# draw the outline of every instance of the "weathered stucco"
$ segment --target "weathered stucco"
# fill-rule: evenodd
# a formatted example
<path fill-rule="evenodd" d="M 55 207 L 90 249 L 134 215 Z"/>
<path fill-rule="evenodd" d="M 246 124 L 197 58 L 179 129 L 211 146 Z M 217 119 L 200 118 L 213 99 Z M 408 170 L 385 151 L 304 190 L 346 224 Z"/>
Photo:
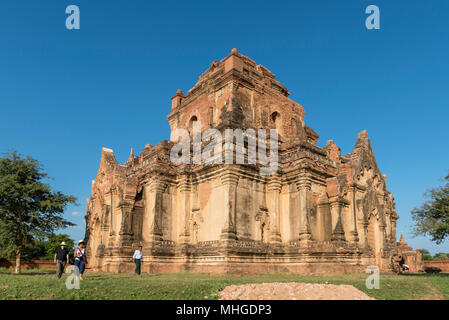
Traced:
<path fill-rule="evenodd" d="M 168 119 L 172 132 L 177 128 L 192 129 L 192 120 L 201 120 L 202 131 L 212 127 L 222 131 L 226 128 L 278 129 L 279 135 L 279 167 L 276 175 L 260 175 L 259 170 L 260 164 L 173 165 L 170 161 L 170 151 L 174 141 L 163 141 L 155 146 L 147 145 L 138 157 L 131 154 L 129 160 L 123 164 L 118 164 L 112 151 L 104 148 L 96 180 L 92 182 L 91 198 L 87 200 L 86 235 L 91 268 L 108 271 L 124 271 L 133 268 L 129 261 L 136 246 L 143 245 L 144 270 L 152 272 L 173 271 L 256 273 L 261 272 L 335 273 L 363 271 L 366 266 L 374 264 L 384 271 L 392 269 L 393 257 L 397 254 L 396 231 L 397 216 L 393 196 L 386 188 L 386 178 L 379 170 L 367 133 L 359 132 L 353 152 L 343 156 L 335 143 L 329 140 L 324 148 L 316 146 L 318 134 L 304 123 L 305 110 L 302 106 L 288 98 L 289 94 L 286 88 L 278 82 L 270 71 L 233 49 L 229 56 L 220 61 L 214 61 L 186 96 L 178 89 L 172 100 L 172 106 Z"/>

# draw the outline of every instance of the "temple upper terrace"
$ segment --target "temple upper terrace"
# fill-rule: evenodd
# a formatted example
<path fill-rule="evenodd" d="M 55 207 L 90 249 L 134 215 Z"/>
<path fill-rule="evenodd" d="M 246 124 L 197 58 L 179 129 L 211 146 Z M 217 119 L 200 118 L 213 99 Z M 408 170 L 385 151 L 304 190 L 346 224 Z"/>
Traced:
<path fill-rule="evenodd" d="M 213 61 L 209 67 L 199 78 L 194 87 L 189 90 L 185 96 L 179 88 L 172 98 L 172 109 L 181 107 L 187 104 L 203 91 L 203 89 L 211 85 L 218 90 L 221 87 L 226 83 L 233 80 L 238 81 L 242 84 L 252 89 L 262 89 L 262 87 L 274 89 L 286 97 L 290 94 L 284 85 L 275 79 L 275 75 L 262 65 L 258 65 L 250 58 L 241 54 L 234 48 L 228 56 L 219 61 Z"/>

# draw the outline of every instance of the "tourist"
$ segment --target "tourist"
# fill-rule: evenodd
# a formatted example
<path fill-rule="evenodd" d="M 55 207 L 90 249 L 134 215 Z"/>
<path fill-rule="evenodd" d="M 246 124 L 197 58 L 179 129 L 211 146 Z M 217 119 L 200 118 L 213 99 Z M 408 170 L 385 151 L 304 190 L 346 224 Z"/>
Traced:
<path fill-rule="evenodd" d="M 133 256 L 133 260 L 136 265 L 135 272 L 136 276 L 140 276 L 141 274 L 141 266 L 143 262 L 142 246 L 139 246 L 138 249 L 136 249 Z"/>
<path fill-rule="evenodd" d="M 64 271 L 66 264 L 69 264 L 69 253 L 67 249 L 66 248 L 66 244 L 65 242 L 61 242 L 60 246 L 57 247 L 55 251 L 54 257 L 54 261 L 56 264 L 56 273 L 58 280 L 62 275 Z"/>
<path fill-rule="evenodd" d="M 80 240 L 78 243 L 78 247 L 76 248 L 74 253 L 75 261 L 75 275 L 79 275 L 81 280 L 83 280 L 83 274 L 85 270 L 85 266 L 86 266 L 88 262 L 87 261 L 85 249 L 85 244 L 84 240 Z"/>

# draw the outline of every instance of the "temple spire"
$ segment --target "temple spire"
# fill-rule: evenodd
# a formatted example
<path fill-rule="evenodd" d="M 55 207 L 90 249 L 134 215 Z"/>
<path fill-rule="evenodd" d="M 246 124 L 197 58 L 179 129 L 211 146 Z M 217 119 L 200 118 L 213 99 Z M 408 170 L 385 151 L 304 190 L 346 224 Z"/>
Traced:
<path fill-rule="evenodd" d="M 401 244 L 407 244 L 405 239 L 403 235 L 403 232 L 401 232 L 400 243 Z"/>
<path fill-rule="evenodd" d="M 131 148 L 130 155 L 128 161 L 128 162 L 133 160 L 134 159 L 133 148 Z"/>

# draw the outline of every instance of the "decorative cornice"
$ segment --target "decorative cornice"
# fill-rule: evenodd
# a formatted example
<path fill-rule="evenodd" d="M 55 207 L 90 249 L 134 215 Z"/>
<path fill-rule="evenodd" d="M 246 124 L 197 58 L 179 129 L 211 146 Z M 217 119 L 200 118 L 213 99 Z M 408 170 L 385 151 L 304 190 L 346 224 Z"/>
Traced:
<path fill-rule="evenodd" d="M 298 189 L 304 189 L 311 190 L 311 185 L 312 181 L 311 179 L 311 175 L 304 170 L 301 170 L 301 172 L 297 181 L 296 182 Z"/>
<path fill-rule="evenodd" d="M 335 206 L 340 205 L 345 206 L 350 204 L 350 201 L 349 201 L 343 197 L 339 196 L 333 196 L 329 198 L 329 203 L 332 207 Z"/>
<path fill-rule="evenodd" d="M 147 187 L 148 185 L 150 191 L 155 191 L 162 192 L 166 190 L 167 184 L 166 182 L 159 179 L 155 177 L 152 177 L 147 184 Z"/>
<path fill-rule="evenodd" d="M 236 185 L 238 184 L 239 176 L 237 173 L 227 171 L 221 174 L 223 175 L 220 176 L 222 184 L 229 185 Z"/>
<path fill-rule="evenodd" d="M 190 184 L 187 176 L 184 176 L 178 181 L 177 186 L 178 190 L 182 192 L 189 192 L 191 190 L 191 186 Z"/>
<path fill-rule="evenodd" d="M 274 178 L 268 182 L 267 186 L 267 190 L 270 191 L 276 191 L 280 192 L 282 188 L 282 184 L 279 178 Z"/>

